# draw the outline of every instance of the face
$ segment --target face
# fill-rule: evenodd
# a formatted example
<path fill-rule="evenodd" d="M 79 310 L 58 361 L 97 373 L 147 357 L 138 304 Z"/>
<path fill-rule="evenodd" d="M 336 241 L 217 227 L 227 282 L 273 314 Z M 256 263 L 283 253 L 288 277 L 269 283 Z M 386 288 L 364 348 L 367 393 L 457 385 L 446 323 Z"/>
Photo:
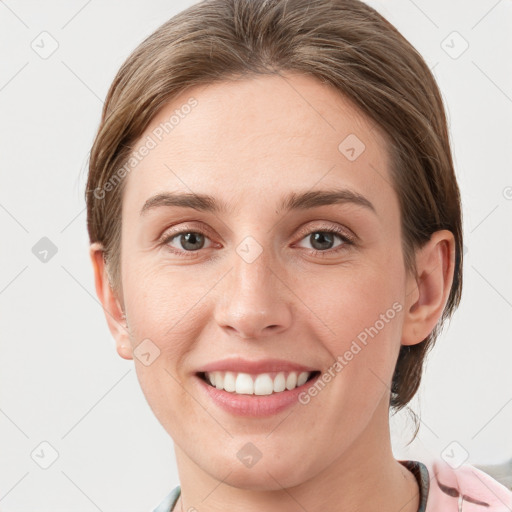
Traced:
<path fill-rule="evenodd" d="M 215 479 L 246 488 L 261 489 L 295 485 L 321 473 L 337 460 L 362 457 L 387 441 L 389 387 L 401 342 L 408 281 L 401 248 L 400 213 L 397 195 L 391 185 L 390 162 L 382 133 L 335 90 L 307 76 L 289 74 L 218 83 L 191 89 L 158 112 L 137 145 L 152 146 L 127 177 L 123 197 L 121 259 L 122 296 L 138 378 L 149 405 L 174 441 L 181 458 Z M 162 129 L 177 109 L 172 128 Z M 212 376 L 214 386 L 204 381 Z"/>

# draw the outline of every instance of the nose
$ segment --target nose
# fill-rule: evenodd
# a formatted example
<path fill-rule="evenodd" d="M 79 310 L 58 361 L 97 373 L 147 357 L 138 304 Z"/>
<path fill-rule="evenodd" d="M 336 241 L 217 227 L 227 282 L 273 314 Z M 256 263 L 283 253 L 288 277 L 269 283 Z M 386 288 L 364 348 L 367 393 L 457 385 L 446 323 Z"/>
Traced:
<path fill-rule="evenodd" d="M 290 301 L 293 295 L 287 285 L 286 272 L 278 267 L 268 256 L 268 250 L 264 250 L 254 261 L 246 260 L 237 253 L 234 254 L 232 268 L 223 280 L 222 297 L 216 302 L 215 311 L 215 320 L 220 327 L 244 339 L 255 339 L 277 334 L 285 330 L 290 326 L 292 319 L 292 311 Z"/>

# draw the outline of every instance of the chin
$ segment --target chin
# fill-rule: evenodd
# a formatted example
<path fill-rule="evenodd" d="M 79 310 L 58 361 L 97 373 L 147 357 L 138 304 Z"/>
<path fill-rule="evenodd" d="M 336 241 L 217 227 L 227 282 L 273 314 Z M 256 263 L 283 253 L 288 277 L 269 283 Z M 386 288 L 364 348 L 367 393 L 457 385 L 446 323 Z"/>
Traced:
<path fill-rule="evenodd" d="M 233 487 L 246 490 L 261 491 L 281 490 L 299 485 L 310 478 L 311 468 L 305 464 L 304 460 L 293 460 L 271 453 L 267 459 L 264 455 L 250 467 L 246 467 L 238 460 L 227 460 L 225 453 L 208 459 L 203 467 L 215 479 Z"/>
<path fill-rule="evenodd" d="M 305 480 L 296 474 L 291 475 L 288 467 L 286 478 L 280 471 L 273 471 L 272 468 L 260 468 L 260 471 L 253 468 L 249 470 L 237 470 L 232 472 L 228 477 L 224 479 L 225 475 L 215 475 L 216 478 L 233 487 L 245 490 L 260 491 L 280 491 L 284 488 L 290 488 L 301 484 Z"/>

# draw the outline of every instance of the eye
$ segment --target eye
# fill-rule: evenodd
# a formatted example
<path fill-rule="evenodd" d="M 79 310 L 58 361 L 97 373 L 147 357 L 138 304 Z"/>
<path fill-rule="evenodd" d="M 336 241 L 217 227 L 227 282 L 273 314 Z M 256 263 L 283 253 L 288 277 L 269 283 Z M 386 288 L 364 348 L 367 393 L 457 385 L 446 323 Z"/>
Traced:
<path fill-rule="evenodd" d="M 353 244 L 353 240 L 342 230 L 335 227 L 327 228 L 316 229 L 307 233 L 301 240 L 302 241 L 306 240 L 310 243 L 315 254 L 327 252 L 337 252 L 346 249 L 348 246 Z M 337 237 L 341 242 L 337 246 L 333 246 Z"/>
<path fill-rule="evenodd" d="M 161 244 L 168 246 L 172 252 L 181 254 L 199 251 L 201 249 L 205 248 L 205 241 L 210 239 L 203 233 L 198 231 L 184 230 L 179 232 L 170 234 L 164 237 Z"/>
<path fill-rule="evenodd" d="M 312 245 L 311 250 L 315 255 L 331 254 L 344 250 L 355 243 L 352 237 L 343 229 L 336 227 L 331 227 L 325 228 L 321 227 L 314 230 L 310 230 L 305 232 L 300 239 L 301 243 L 308 242 Z M 201 249 L 209 248 L 213 245 L 208 237 L 201 231 L 186 229 L 180 231 L 168 233 L 162 236 L 160 244 L 168 249 L 173 253 L 183 257 L 194 257 L 198 256 Z M 334 246 L 336 238 L 341 242 Z"/>

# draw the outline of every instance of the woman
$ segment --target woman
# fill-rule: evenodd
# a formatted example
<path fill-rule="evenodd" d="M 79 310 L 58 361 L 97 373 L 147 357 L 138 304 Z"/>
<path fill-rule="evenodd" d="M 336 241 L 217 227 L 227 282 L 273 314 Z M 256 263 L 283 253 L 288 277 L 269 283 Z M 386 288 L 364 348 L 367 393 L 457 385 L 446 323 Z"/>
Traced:
<path fill-rule="evenodd" d="M 462 283 L 462 231 L 460 197 L 454 172 L 442 99 L 432 74 L 416 50 L 376 11 L 357 0 L 208 0 L 179 13 L 146 39 L 123 64 L 108 93 L 100 126 L 91 153 L 87 191 L 88 225 L 97 292 L 121 358 L 134 359 L 138 378 L 149 405 L 174 442 L 180 482 L 155 510 L 254 511 L 380 510 L 389 511 L 510 510 L 512 495 L 506 488 L 469 464 L 455 469 L 446 462 L 397 461 L 391 452 L 388 409 L 400 410 L 413 398 L 420 383 L 423 362 L 443 323 L 458 306 Z"/>

